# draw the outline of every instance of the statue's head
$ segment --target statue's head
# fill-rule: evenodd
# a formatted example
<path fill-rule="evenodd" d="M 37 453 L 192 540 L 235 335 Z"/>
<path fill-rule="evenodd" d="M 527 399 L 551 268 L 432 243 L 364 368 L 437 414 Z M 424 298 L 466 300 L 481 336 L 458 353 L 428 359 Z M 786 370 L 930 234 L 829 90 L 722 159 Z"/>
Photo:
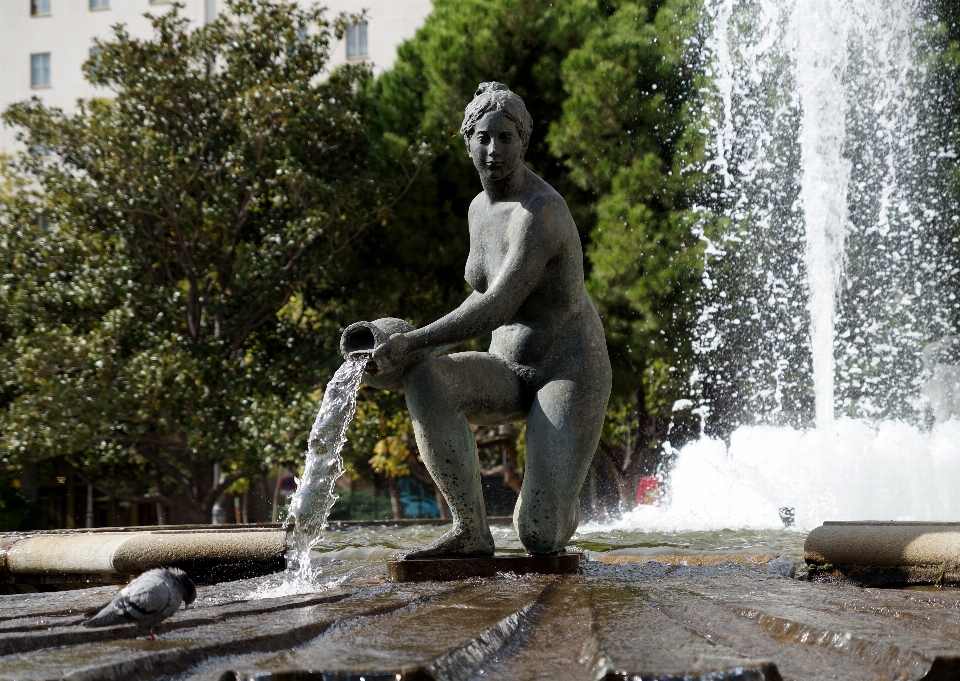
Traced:
<path fill-rule="evenodd" d="M 479 85 L 472 100 L 465 109 L 463 122 L 460 130 L 468 150 L 471 151 L 471 140 L 478 122 L 486 115 L 493 112 L 500 112 L 503 118 L 513 122 L 520 140 L 523 152 L 525 155 L 533 125 L 532 119 L 522 99 L 503 84 L 498 82 L 484 82 Z"/>

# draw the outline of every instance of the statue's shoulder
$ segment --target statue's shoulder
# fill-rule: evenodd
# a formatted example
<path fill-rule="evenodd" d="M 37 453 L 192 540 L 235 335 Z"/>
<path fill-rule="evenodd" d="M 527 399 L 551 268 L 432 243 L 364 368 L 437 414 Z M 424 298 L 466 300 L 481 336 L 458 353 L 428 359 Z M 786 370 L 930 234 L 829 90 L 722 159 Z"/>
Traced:
<path fill-rule="evenodd" d="M 544 181 L 540 179 L 540 185 L 531 195 L 526 207 L 533 215 L 539 224 L 553 228 L 562 228 L 573 222 L 569 209 L 565 200 L 554 188 Z"/>
<path fill-rule="evenodd" d="M 468 211 L 468 216 L 471 218 L 479 211 L 489 206 L 489 200 L 484 192 L 482 191 L 477 194 L 471 202 Z"/>

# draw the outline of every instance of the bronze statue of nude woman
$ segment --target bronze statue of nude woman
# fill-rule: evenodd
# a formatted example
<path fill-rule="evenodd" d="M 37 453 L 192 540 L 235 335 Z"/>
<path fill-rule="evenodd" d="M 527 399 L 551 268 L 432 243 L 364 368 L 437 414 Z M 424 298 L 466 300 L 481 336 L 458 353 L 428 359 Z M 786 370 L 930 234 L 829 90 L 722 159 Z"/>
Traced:
<path fill-rule="evenodd" d="M 427 326 L 391 336 L 374 350 L 372 360 L 384 370 L 398 366 L 413 353 L 456 345 L 492 332 L 489 352 L 465 352 L 427 358 L 405 371 L 401 378 L 421 457 L 452 510 L 453 528 L 434 544 L 406 555 L 405 560 L 441 556 L 486 556 L 494 553 L 494 541 L 486 520 L 475 439 L 468 424 L 493 425 L 526 420 L 527 453 L 522 487 L 513 518 L 522 545 L 532 554 L 551 554 L 561 551 L 579 523 L 579 493 L 597 445 L 611 386 L 611 371 L 601 320 L 585 289 L 582 250 L 576 226 L 562 196 L 522 163 L 533 124 L 523 100 L 501 83 L 482 83 L 468 107 L 460 130 L 484 188 L 469 208 L 470 249 L 465 278 L 474 291 L 457 309 Z"/>

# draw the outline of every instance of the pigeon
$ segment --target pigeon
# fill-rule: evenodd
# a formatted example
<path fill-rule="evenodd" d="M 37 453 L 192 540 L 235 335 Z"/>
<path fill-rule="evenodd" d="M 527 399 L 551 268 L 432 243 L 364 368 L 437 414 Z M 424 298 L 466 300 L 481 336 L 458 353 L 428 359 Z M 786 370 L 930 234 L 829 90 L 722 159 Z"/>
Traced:
<path fill-rule="evenodd" d="M 153 627 L 175 613 L 182 604 L 190 605 L 196 599 L 196 589 L 194 583 L 183 570 L 176 568 L 157 568 L 142 574 L 117 593 L 111 602 L 102 607 L 95 615 L 81 624 L 90 627 L 102 627 L 134 622 L 139 629 L 147 629 L 154 640 Z"/>

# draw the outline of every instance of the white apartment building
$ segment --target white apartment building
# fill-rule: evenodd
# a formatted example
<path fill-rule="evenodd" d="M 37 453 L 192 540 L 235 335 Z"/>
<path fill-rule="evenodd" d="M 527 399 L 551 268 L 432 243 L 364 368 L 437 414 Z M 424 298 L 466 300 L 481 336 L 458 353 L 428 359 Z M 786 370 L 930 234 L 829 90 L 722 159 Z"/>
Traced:
<path fill-rule="evenodd" d="M 170 10 L 171 0 L 0 0 L 0 112 L 11 104 L 37 95 L 47 104 L 71 111 L 79 99 L 97 95 L 97 89 L 84 79 L 80 66 L 89 58 L 94 37 L 109 38 L 114 24 L 123 23 L 132 36 L 144 38 L 151 34 L 151 26 L 144 14 L 164 12 Z M 362 60 L 371 63 L 376 73 L 389 68 L 395 59 L 398 44 L 414 35 L 432 9 L 432 0 L 321 0 L 319 4 L 328 8 L 328 16 L 332 18 L 341 12 L 356 14 L 366 10 L 366 23 L 352 27 L 345 39 L 332 46 L 330 69 L 347 61 Z M 223 5 L 223 0 L 181 0 L 185 6 L 184 15 L 197 24 L 212 20 Z M 16 151 L 15 131 L 0 123 L 0 154 Z M 311 0 L 297 0 L 302 4 L 312 4 Z"/>

